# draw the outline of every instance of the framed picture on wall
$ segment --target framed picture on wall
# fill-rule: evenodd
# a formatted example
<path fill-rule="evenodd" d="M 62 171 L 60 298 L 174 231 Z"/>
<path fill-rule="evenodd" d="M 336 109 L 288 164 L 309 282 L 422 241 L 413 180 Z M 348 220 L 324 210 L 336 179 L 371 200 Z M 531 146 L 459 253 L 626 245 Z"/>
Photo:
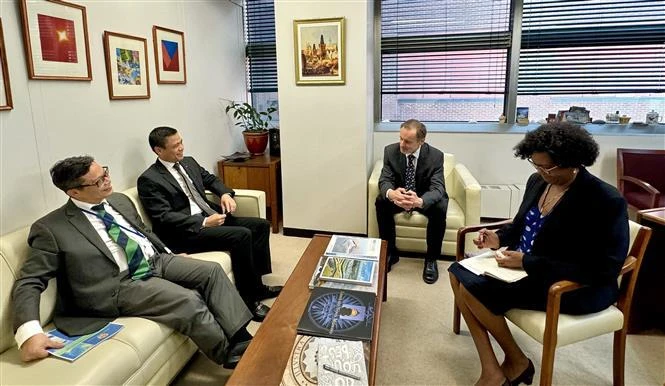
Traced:
<path fill-rule="evenodd" d="M 186 84 L 186 70 L 185 55 L 184 34 L 183 32 L 157 26 L 153 26 L 153 37 L 155 60 L 156 75 L 158 84 Z"/>
<path fill-rule="evenodd" d="M 344 30 L 344 18 L 329 18 L 325 19 L 294 20 L 294 52 L 296 79 L 296 85 L 340 85 L 345 84 L 345 53 Z"/>
<path fill-rule="evenodd" d="M 150 98 L 150 91 L 147 52 L 147 42 L 145 38 L 137 37 L 114 32 L 104 31 L 103 39 L 109 97 L 111 100 L 126 99 L 146 99 Z"/>
<path fill-rule="evenodd" d="M 11 110 L 13 107 L 11 92 L 10 86 L 6 52 L 5 48 L 3 27 L 2 25 L 2 21 L 0 18 L 0 110 Z"/>
<path fill-rule="evenodd" d="M 87 26 L 86 7 L 58 0 L 33 1 L 21 0 L 20 3 L 23 22 L 23 34 L 29 79 L 77 80 L 90 81 L 92 77 Z"/>

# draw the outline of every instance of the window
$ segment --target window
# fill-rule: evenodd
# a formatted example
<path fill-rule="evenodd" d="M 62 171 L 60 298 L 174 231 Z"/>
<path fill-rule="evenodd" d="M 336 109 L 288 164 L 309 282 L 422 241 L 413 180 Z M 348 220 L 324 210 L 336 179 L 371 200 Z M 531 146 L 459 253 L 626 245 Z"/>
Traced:
<path fill-rule="evenodd" d="M 510 20 L 510 0 L 461 0 L 445 1 L 417 0 L 383 0 L 381 4 L 381 99 L 382 121 L 400 121 L 415 118 L 425 121 L 496 121 L 503 110 L 506 76 L 506 66 L 511 35 Z"/>
<path fill-rule="evenodd" d="M 251 95 L 252 104 L 259 110 L 264 110 L 268 107 L 278 107 L 276 48 L 275 27 L 274 0 L 245 0 L 245 28 L 247 77 L 248 91 Z M 278 124 L 279 119 L 278 112 L 274 116 L 272 123 Z"/>
<path fill-rule="evenodd" d="M 592 119 L 605 119 L 605 114 L 616 111 L 634 117 L 634 121 L 642 121 L 650 110 L 664 111 L 665 105 L 665 36 L 665 1 L 642 0 L 638 1 L 596 0 L 592 1 L 524 0 L 517 97 L 517 106 L 529 106 L 531 119 L 539 120 L 559 110 L 567 110 L 571 105 L 582 106 L 591 111 Z"/>

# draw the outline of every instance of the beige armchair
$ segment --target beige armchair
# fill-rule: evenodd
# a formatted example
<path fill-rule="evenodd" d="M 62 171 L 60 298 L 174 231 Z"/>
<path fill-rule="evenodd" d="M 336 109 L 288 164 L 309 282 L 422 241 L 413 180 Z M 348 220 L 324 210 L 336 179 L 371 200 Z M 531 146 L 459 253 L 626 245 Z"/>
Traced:
<path fill-rule="evenodd" d="M 454 154 L 444 153 L 444 176 L 446 189 L 449 199 L 446 222 L 446 228 L 441 253 L 450 256 L 455 256 L 457 230 L 465 226 L 480 224 L 480 194 L 481 188 L 478 182 L 464 165 L 456 162 Z M 399 213 L 395 215 L 396 233 L 396 246 L 399 251 L 427 253 L 426 236 L 427 218 L 422 214 L 415 212 L 410 215 Z M 383 161 L 379 160 L 375 164 L 368 182 L 368 237 L 379 237 L 378 226 L 376 216 L 375 200 L 379 193 L 378 182 L 383 165 Z M 467 245 L 470 249 L 474 247 L 470 240 L 474 236 L 469 233 Z"/>
<path fill-rule="evenodd" d="M 582 315 L 559 314 L 562 294 L 582 287 L 580 283 L 564 280 L 552 284 L 549 289 L 546 312 L 522 309 L 512 309 L 506 312 L 505 317 L 524 332 L 543 345 L 541 363 L 540 386 L 548 386 L 552 384 L 555 352 L 557 348 L 609 333 L 614 332 L 613 355 L 613 385 L 624 385 L 625 348 L 628 323 L 633 295 L 640 267 L 651 233 L 651 229 L 629 220 L 630 238 L 630 248 L 620 274 L 619 298 L 616 304 L 600 312 Z M 505 221 L 460 229 L 459 236 L 462 241 L 466 232 L 474 232 L 482 228 L 496 229 L 512 220 Z M 453 317 L 453 333 L 460 334 L 460 311 L 454 304 Z M 460 244 L 457 254 L 457 261 L 466 258 Z"/>

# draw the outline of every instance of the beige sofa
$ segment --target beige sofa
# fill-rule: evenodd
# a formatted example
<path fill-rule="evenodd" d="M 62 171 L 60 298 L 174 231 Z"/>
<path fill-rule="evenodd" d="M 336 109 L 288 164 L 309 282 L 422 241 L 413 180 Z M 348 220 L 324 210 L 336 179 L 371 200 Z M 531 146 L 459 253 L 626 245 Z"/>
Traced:
<path fill-rule="evenodd" d="M 0 385 L 12 385 L 25 384 L 30 385 L 53 384 L 73 385 L 168 384 L 196 351 L 196 347 L 190 339 L 161 324 L 137 317 L 118 318 L 117 322 L 125 326 L 117 335 L 87 353 L 73 363 L 52 357 L 29 363 L 21 362 L 12 329 L 11 288 L 29 252 L 27 241 L 29 226 L 0 237 Z M 251 190 L 236 190 L 237 212 L 239 216 L 265 217 L 265 192 Z M 51 321 L 54 307 L 57 282 L 54 278 L 49 284 L 47 290 L 42 294 L 40 307 L 41 323 L 45 330 L 53 328 Z M 224 252 L 191 254 L 192 257 L 220 263 L 233 281 L 230 256 Z M 136 187 L 123 192 L 131 198 L 145 222 L 149 225 L 148 219 L 139 202 Z"/>
<path fill-rule="evenodd" d="M 441 254 L 455 257 L 457 230 L 463 226 L 480 224 L 480 194 L 481 188 L 478 182 L 464 165 L 456 162 L 454 154 L 444 153 L 444 176 L 446 189 L 449 199 L 446 222 L 446 226 Z M 396 246 L 399 251 L 426 253 L 426 235 L 427 217 L 417 212 L 408 215 L 403 212 L 395 215 L 396 233 Z M 368 237 L 379 237 L 378 226 L 376 216 L 375 200 L 379 193 L 378 182 L 383 165 L 383 161 L 379 160 L 375 164 L 368 182 Z M 475 236 L 470 233 L 466 244 L 467 248 L 473 249 L 473 245 L 470 239 Z"/>

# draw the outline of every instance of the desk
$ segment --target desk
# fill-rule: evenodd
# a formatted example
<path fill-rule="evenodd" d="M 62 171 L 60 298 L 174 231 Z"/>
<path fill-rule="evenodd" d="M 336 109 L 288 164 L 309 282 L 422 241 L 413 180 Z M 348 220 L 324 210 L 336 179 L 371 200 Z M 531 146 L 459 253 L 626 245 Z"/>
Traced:
<path fill-rule="evenodd" d="M 226 186 L 232 189 L 252 189 L 266 192 L 266 206 L 269 210 L 273 234 L 279 232 L 279 196 L 281 193 L 281 165 L 280 158 L 267 154 L 254 156 L 247 160 L 242 162 L 236 162 L 224 160 L 218 161 L 218 173 L 220 178 Z"/>
<path fill-rule="evenodd" d="M 655 328 L 665 332 L 665 283 L 663 279 L 665 275 L 665 208 L 644 209 L 637 212 L 637 222 L 652 229 L 652 234 L 646 249 L 638 277 L 631 309 L 631 315 L 629 321 L 628 332 L 632 333 Z"/>
<path fill-rule="evenodd" d="M 329 242 L 331 235 L 315 235 L 301 257 L 271 309 L 225 386 L 264 385 L 279 385 L 296 338 L 297 326 L 309 299 L 310 293 L 308 286 L 312 273 Z M 370 346 L 368 377 L 369 385 L 374 385 L 375 381 L 379 338 L 379 333 L 382 303 L 381 296 L 376 296 L 372 338 Z M 386 244 L 384 240 L 381 247 L 377 293 L 385 293 L 386 279 Z"/>

